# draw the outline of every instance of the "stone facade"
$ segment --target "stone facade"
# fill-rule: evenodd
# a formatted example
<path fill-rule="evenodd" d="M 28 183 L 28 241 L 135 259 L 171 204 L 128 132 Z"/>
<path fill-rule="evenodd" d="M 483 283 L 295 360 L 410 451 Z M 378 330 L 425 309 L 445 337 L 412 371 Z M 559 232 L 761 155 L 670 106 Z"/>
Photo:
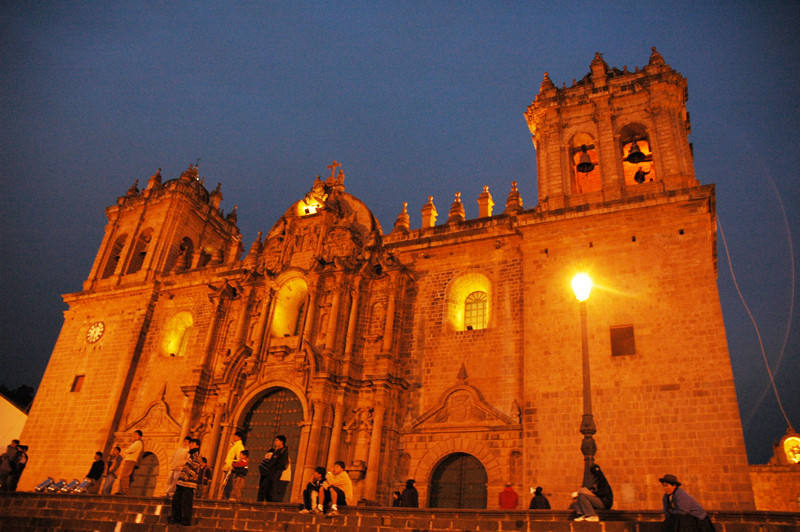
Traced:
<path fill-rule="evenodd" d="M 800 512 L 800 464 L 788 465 L 769 465 L 750 465 L 750 473 L 756 506 L 760 510 L 780 512 Z"/>
<path fill-rule="evenodd" d="M 598 54 L 589 74 L 571 87 L 557 89 L 547 75 L 525 116 L 537 151 L 539 202 L 526 210 L 514 183 L 501 213 L 492 214 L 494 202 L 487 188 L 479 197 L 480 218 L 466 221 L 459 192 L 439 226 L 433 197 L 422 209 L 422 228 L 412 230 L 406 204 L 389 234 L 384 232 L 365 204 L 347 192 L 338 162 L 244 254 L 234 212 L 226 216 L 219 210 L 220 188 L 208 193 L 193 166 L 177 179 L 162 183 L 159 172 L 141 192 L 135 186 L 109 209 L 106 234 L 82 292 L 65 296 L 69 311 L 23 434 L 32 458 L 21 485 L 28 489 L 48 475 L 81 476 L 94 451 L 127 442 L 132 430 L 141 429 L 161 494 L 172 449 L 189 432 L 203 438 L 203 454 L 219 465 L 235 428 L 248 430 L 247 446 L 260 452 L 277 431 L 288 433 L 294 474 L 290 498 L 296 500 L 315 466 L 345 460 L 358 497 L 385 503 L 407 478 L 416 478 L 422 504 L 495 508 L 502 485 L 511 481 L 526 502 L 530 486 L 543 485 L 555 508 L 565 507 L 583 477 L 580 426 L 583 407 L 580 312 L 569 283 L 576 271 L 588 271 L 595 281 L 586 316 L 598 460 L 615 490 L 615 509 L 654 509 L 660 507 L 660 475 L 675 473 L 713 510 L 749 510 L 755 507 L 717 289 L 715 188 L 696 181 L 689 144 L 686 81 L 654 51 L 647 66 L 632 72 L 609 68 Z"/>

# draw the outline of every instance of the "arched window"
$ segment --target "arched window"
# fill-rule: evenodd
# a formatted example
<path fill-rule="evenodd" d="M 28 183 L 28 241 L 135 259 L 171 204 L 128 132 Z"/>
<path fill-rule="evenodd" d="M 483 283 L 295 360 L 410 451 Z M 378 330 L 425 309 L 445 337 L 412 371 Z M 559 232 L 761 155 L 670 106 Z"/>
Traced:
<path fill-rule="evenodd" d="M 488 297 L 485 291 L 476 291 L 469 294 L 465 300 L 464 321 L 466 330 L 472 330 L 485 329 L 487 324 Z"/>
<path fill-rule="evenodd" d="M 117 238 L 112 247 L 104 269 L 101 278 L 104 279 L 111 277 L 115 272 L 120 260 L 122 251 L 128 235 L 122 235 Z"/>
<path fill-rule="evenodd" d="M 487 329 L 492 321 L 491 315 L 492 309 L 491 304 L 492 298 L 491 283 L 485 275 L 476 272 L 459 275 L 447 286 L 444 304 L 444 323 L 449 330 L 460 331 L 483 329 Z"/>
<path fill-rule="evenodd" d="M 162 347 L 164 355 L 172 357 L 185 357 L 193 322 L 192 314 L 186 311 L 182 311 L 173 316 L 167 324 L 164 330 L 163 341 Z"/>
<path fill-rule="evenodd" d="M 273 302 L 274 307 L 271 331 L 271 337 L 277 337 L 296 336 L 302 332 L 303 319 L 308 291 L 306 281 L 298 276 L 285 282 L 278 291 Z"/>
<path fill-rule="evenodd" d="M 152 237 L 153 230 L 149 228 L 140 233 L 136 241 L 134 250 L 130 260 L 129 266 L 126 274 L 132 274 L 137 272 L 142 268 L 148 251 L 148 247 Z"/>

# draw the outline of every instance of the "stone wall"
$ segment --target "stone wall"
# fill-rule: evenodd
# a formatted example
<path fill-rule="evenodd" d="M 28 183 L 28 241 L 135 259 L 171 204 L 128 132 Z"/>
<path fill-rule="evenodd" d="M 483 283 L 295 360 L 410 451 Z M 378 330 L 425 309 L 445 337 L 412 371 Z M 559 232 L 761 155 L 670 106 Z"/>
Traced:
<path fill-rule="evenodd" d="M 757 509 L 765 511 L 800 512 L 800 464 L 791 466 L 773 465 L 750 465 L 750 475 Z"/>

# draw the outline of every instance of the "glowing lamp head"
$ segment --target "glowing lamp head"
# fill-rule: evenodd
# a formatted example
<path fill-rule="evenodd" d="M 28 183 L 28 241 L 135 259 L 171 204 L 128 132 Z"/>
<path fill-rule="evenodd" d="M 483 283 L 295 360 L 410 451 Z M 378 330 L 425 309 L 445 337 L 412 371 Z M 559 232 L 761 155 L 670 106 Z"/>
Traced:
<path fill-rule="evenodd" d="M 587 273 L 579 273 L 574 276 L 571 283 L 575 295 L 578 300 L 582 302 L 589 298 L 592 287 L 592 280 Z"/>

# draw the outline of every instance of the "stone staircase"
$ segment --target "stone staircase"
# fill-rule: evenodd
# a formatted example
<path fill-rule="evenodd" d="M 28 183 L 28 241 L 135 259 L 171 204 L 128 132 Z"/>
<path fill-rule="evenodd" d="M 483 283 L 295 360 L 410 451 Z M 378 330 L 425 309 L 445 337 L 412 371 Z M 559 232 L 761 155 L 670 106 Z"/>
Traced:
<path fill-rule="evenodd" d="M 485 531 L 566 532 L 661 532 L 661 512 L 649 511 L 612 511 L 601 513 L 601 523 L 573 522 L 571 512 L 546 510 L 528 511 L 419 509 L 408 509 L 368 506 L 340 508 L 340 515 L 332 518 L 311 514 L 300 514 L 298 505 L 287 503 L 259 503 L 206 500 L 195 501 L 193 526 L 189 528 L 168 524 L 167 519 L 172 507 L 161 499 L 77 494 L 0 493 L 0 532 L 19 531 L 54 531 L 147 532 L 187 530 L 264 531 L 340 532 L 443 531 L 474 532 Z M 712 516 L 719 532 L 795 532 L 800 530 L 800 513 L 753 512 L 716 513 Z"/>

